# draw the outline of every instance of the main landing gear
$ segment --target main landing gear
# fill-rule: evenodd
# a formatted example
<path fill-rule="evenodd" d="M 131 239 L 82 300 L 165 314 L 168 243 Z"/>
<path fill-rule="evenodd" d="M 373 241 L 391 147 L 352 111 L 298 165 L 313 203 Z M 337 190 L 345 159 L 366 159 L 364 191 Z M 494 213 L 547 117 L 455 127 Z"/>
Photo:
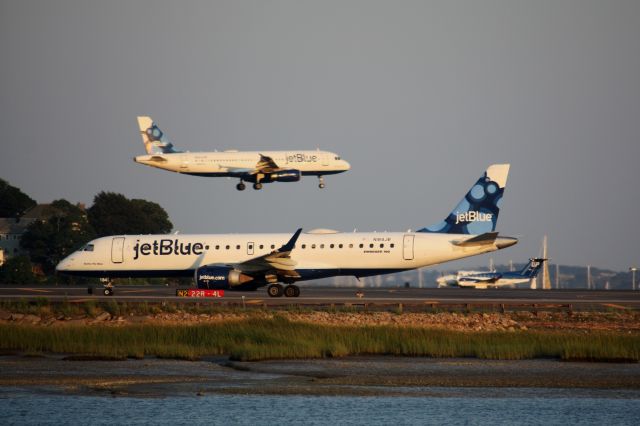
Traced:
<path fill-rule="evenodd" d="M 245 183 L 241 180 L 236 186 L 236 189 L 239 191 L 243 191 L 247 188 L 246 187 Z M 257 182 L 253 184 L 253 188 L 256 190 L 258 190 L 262 189 L 263 185 L 262 183 L 258 182 Z"/>
<path fill-rule="evenodd" d="M 295 285 L 288 285 L 284 287 L 280 284 L 272 284 L 268 286 L 267 291 L 270 297 L 280 297 L 283 295 L 287 297 L 299 297 L 300 293 L 299 287 Z"/>
<path fill-rule="evenodd" d="M 324 179 L 322 175 L 319 175 L 318 177 L 319 181 L 319 185 L 318 185 L 320 189 L 323 189 L 325 186 Z"/>

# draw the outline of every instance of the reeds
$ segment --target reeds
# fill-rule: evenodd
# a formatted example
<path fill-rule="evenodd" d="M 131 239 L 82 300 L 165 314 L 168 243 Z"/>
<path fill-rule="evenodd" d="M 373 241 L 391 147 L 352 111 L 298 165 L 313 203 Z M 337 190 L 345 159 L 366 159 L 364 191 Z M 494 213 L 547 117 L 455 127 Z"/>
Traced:
<path fill-rule="evenodd" d="M 473 357 L 487 359 L 513 360 L 539 358 L 553 358 L 569 360 L 613 361 L 640 362 L 640 339 L 637 334 L 626 334 L 615 332 L 543 331 L 487 332 L 464 332 L 393 326 L 349 326 L 337 327 L 295 322 L 277 316 L 273 319 L 250 319 L 211 324 L 189 325 L 160 325 L 90 326 L 74 325 L 50 327 L 10 324 L 0 326 L 0 350 L 33 353 L 54 352 L 116 358 L 155 356 L 168 358 L 195 359 L 205 356 L 226 355 L 235 360 L 253 361 L 268 359 L 297 359 L 338 357 L 352 355 L 380 355 L 438 357 Z"/>

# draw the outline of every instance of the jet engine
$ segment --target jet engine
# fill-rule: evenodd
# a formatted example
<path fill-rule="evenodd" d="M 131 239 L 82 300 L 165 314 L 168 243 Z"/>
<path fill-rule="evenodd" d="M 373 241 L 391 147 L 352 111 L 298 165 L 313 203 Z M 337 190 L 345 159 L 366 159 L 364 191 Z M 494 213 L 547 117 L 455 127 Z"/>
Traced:
<path fill-rule="evenodd" d="M 299 181 L 301 177 L 301 172 L 298 170 L 293 169 L 289 170 L 284 170 L 268 174 L 268 179 L 272 182 L 295 182 Z"/>
<path fill-rule="evenodd" d="M 205 289 L 228 289 L 240 286 L 248 282 L 253 280 L 253 277 L 242 273 L 242 272 L 227 266 L 215 266 L 205 266 L 201 267 L 196 270 L 195 278 L 198 288 Z"/>

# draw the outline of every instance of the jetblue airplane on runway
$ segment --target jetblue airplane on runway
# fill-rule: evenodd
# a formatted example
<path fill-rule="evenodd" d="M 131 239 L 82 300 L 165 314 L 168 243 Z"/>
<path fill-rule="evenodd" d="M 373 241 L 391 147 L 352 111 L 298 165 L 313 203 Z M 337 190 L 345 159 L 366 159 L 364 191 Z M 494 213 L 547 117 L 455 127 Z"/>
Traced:
<path fill-rule="evenodd" d="M 490 272 L 460 271 L 456 274 L 442 276 L 437 279 L 438 287 L 466 287 L 482 289 L 510 286 L 512 287 L 518 284 L 529 284 L 533 278 L 537 276 L 543 264 L 548 259 L 540 258 L 531 258 L 526 266 L 521 271 L 515 272 L 507 271 L 503 272 L 495 271 Z"/>
<path fill-rule="evenodd" d="M 412 232 L 387 232 L 349 233 L 320 229 L 304 233 L 299 229 L 293 234 L 149 235 L 128 235 L 104 237 L 92 241 L 57 264 L 57 271 L 67 274 L 105 278 L 114 277 L 150 277 L 193 276 L 198 287 L 208 289 L 252 290 L 267 285 L 269 296 L 297 297 L 300 291 L 295 282 L 342 275 L 361 277 L 404 271 L 494 251 L 514 245 L 518 239 L 499 236 L 495 230 L 509 169 L 509 164 L 491 165 L 468 192 L 457 206 L 441 223 Z"/>
<path fill-rule="evenodd" d="M 241 191 L 245 189 L 245 182 L 253 182 L 253 189 L 260 190 L 265 183 L 278 182 L 295 182 L 300 180 L 302 176 L 309 175 L 318 176 L 320 189 L 325 187 L 323 176 L 345 172 L 350 169 L 349 163 L 336 154 L 328 151 L 268 151 L 256 152 L 235 150 L 220 152 L 187 152 L 176 150 L 173 145 L 150 117 L 138 117 L 139 129 L 148 155 L 134 157 L 135 162 L 162 169 L 184 174 L 209 177 L 231 177 L 241 179 L 235 188 Z"/>

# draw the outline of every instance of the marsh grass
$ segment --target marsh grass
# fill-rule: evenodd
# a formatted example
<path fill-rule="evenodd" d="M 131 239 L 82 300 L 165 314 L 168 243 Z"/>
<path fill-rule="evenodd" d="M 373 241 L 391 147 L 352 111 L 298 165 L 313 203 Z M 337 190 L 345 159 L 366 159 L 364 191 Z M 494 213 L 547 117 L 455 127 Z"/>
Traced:
<path fill-rule="evenodd" d="M 554 358 L 566 360 L 615 361 L 640 362 L 640 339 L 635 335 L 610 332 L 528 331 L 474 333 L 390 326 L 371 326 L 335 327 L 289 321 L 277 315 L 272 319 L 250 319 L 202 325 L 128 325 L 121 327 L 97 326 L 88 327 L 82 326 L 43 327 L 24 325 L 0 325 L 0 351 L 17 351 L 25 353 L 64 353 L 117 358 L 155 356 L 164 358 L 197 359 L 204 356 L 227 355 L 233 360 L 252 361 L 268 359 L 298 359 L 340 357 L 351 355 L 379 355 L 440 357 L 474 357 L 483 359 L 510 360 L 541 358 Z"/>

